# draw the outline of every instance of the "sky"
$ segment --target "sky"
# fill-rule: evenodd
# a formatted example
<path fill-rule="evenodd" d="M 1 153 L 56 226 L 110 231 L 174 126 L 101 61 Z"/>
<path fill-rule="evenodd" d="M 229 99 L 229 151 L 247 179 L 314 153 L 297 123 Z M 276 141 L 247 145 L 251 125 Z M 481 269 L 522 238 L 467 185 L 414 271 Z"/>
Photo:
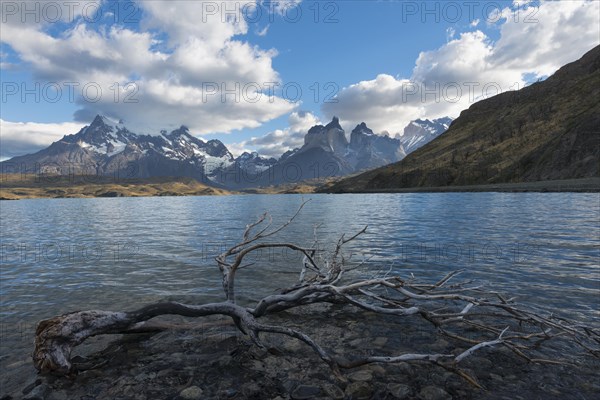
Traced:
<path fill-rule="evenodd" d="M 157 134 L 186 125 L 197 138 L 222 140 L 235 155 L 245 151 L 258 151 L 261 155 L 279 157 L 285 150 L 301 146 L 307 129 L 337 116 L 347 133 L 363 121 L 378 134 L 402 135 L 404 127 L 416 118 L 456 117 L 473 102 L 547 78 L 561 66 L 575 60 L 600 43 L 600 2 L 591 0 L 539 1 L 518 0 L 512 1 L 310 1 L 306 0 L 274 1 L 172 1 L 166 0 L 120 1 L 96 0 L 14 1 L 1 0 L 0 29 L 0 160 L 37 151 L 90 123 L 97 113 L 121 121 L 135 133 Z"/>

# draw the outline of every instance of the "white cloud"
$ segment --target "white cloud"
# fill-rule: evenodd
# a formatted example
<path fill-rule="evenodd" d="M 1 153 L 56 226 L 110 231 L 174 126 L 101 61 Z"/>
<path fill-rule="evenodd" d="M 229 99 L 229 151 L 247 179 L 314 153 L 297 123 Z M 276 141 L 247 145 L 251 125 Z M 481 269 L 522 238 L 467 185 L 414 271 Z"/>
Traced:
<path fill-rule="evenodd" d="M 263 37 L 266 36 L 270 27 L 270 25 L 266 25 L 263 29 L 257 30 L 255 32 L 256 35 L 259 36 Z"/>
<path fill-rule="evenodd" d="M 184 124 L 199 133 L 227 133 L 238 129 L 255 128 L 267 121 L 293 111 L 297 106 L 280 97 L 269 97 L 261 91 L 270 83 L 282 81 L 272 65 L 276 50 L 262 49 L 238 38 L 249 30 L 244 18 L 224 18 L 224 2 L 200 1 L 138 1 L 142 17 L 139 31 L 117 25 L 93 28 L 82 18 L 77 19 L 68 30 L 57 34 L 44 23 L 21 24 L 11 18 L 2 29 L 2 42 L 8 44 L 31 69 L 42 85 L 48 82 L 78 82 L 77 100 L 81 108 L 76 114 L 77 121 L 88 122 L 98 113 L 124 120 L 132 129 L 142 132 L 156 131 L 156 126 L 167 129 Z M 93 90 L 91 98 L 83 96 L 81 88 L 88 84 L 99 85 L 103 92 L 97 103 Z M 236 91 L 236 95 L 221 96 L 221 89 Z M 129 84 L 129 95 L 122 89 Z M 117 91 L 121 92 L 116 102 L 114 97 Z"/>
<path fill-rule="evenodd" d="M 77 132 L 85 125 L 77 123 L 55 123 L 11 122 L 0 119 L 0 129 L 1 133 L 0 138 L 0 159 L 8 158 L 19 155 L 32 153 L 40 150 L 46 147 L 51 143 L 57 141 L 65 135 L 72 134 Z"/>
<path fill-rule="evenodd" d="M 449 41 L 454 39 L 456 34 L 456 32 L 455 28 L 451 27 L 448 27 L 446 30 L 446 40 Z"/>
<path fill-rule="evenodd" d="M 252 137 L 251 139 L 238 143 L 228 144 L 227 146 L 234 155 L 238 155 L 246 151 L 256 151 L 262 156 L 279 158 L 284 153 L 289 150 L 303 146 L 305 135 L 310 128 L 321 123 L 317 117 L 311 113 L 302 111 L 291 113 L 288 118 L 288 127 L 284 129 L 279 129 L 268 133 L 259 137 Z"/>
<path fill-rule="evenodd" d="M 525 1 L 518 1 L 518 8 L 506 8 L 499 11 L 503 18 L 498 22 L 500 37 L 495 43 L 483 31 L 465 32 L 436 50 L 420 53 L 411 77 L 405 78 L 380 75 L 372 80 L 362 81 L 344 88 L 337 96 L 338 103 L 327 103 L 322 107 L 326 118 L 336 115 L 351 125 L 364 121 L 375 131 L 403 132 L 403 128 L 414 118 L 435 118 L 448 115 L 455 117 L 475 101 L 501 91 L 512 90 L 525 85 L 524 74 L 539 77 L 550 75 L 563 65 L 579 58 L 586 52 L 600 43 L 600 2 L 588 0 L 583 1 L 542 1 L 537 8 Z"/>

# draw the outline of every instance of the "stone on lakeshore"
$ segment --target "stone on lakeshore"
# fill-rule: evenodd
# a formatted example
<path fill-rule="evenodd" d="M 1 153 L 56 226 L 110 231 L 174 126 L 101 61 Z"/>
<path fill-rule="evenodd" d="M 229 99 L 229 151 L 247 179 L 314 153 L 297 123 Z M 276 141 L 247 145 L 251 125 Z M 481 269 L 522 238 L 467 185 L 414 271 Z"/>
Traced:
<path fill-rule="evenodd" d="M 424 400 L 451 400 L 452 398 L 446 391 L 436 386 L 427 386 L 419 392 L 419 399 Z"/>
<path fill-rule="evenodd" d="M 291 398 L 295 400 L 306 400 L 311 399 L 317 397 L 321 393 L 321 389 L 317 386 L 303 385 L 298 385 L 291 395 Z"/>
<path fill-rule="evenodd" d="M 381 347 L 385 345 L 387 343 L 388 339 L 389 338 L 383 337 L 376 337 L 378 338 L 374 339 L 372 343 L 376 346 Z"/>
<path fill-rule="evenodd" d="M 387 389 L 391 395 L 395 398 L 400 399 L 408 399 L 410 396 L 412 391 L 409 385 L 393 383 L 387 385 Z"/>
<path fill-rule="evenodd" d="M 348 377 L 351 381 L 360 382 L 367 382 L 372 380 L 373 376 L 371 371 L 367 370 L 360 370 L 349 375 Z"/>
<path fill-rule="evenodd" d="M 323 390 L 328 397 L 335 400 L 342 400 L 344 397 L 344 392 L 338 386 L 331 384 L 324 384 L 322 387 Z"/>
<path fill-rule="evenodd" d="M 371 399 L 373 392 L 372 387 L 368 384 L 364 382 L 353 382 L 346 387 L 345 394 L 350 398 L 354 400 Z"/>
<path fill-rule="evenodd" d="M 180 392 L 180 396 L 184 399 L 189 400 L 198 400 L 202 399 L 203 390 L 197 386 L 192 386 L 185 389 Z"/>

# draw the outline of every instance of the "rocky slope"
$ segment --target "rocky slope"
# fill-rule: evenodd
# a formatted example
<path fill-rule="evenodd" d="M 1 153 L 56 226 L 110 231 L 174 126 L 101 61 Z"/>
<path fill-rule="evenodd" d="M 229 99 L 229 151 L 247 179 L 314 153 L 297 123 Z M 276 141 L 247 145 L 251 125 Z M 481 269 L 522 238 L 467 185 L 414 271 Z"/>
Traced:
<path fill-rule="evenodd" d="M 337 192 L 407 188 L 524 182 L 595 177 L 600 175 L 600 50 L 598 45 L 579 60 L 563 67 L 546 80 L 513 92 L 506 92 L 474 104 L 454 121 L 447 132 L 409 155 L 400 162 L 353 177 L 342 180 L 326 190 Z"/>

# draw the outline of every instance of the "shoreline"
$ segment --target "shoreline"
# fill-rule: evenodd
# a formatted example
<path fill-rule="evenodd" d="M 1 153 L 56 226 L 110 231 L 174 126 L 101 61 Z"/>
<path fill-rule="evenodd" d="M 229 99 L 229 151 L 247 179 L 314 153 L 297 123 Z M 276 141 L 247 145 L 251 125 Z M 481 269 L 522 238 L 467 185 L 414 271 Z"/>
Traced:
<path fill-rule="evenodd" d="M 115 398 L 230 399 L 267 398 L 282 400 L 319 399 L 420 399 L 427 400 L 516 398 L 520 395 L 528 398 L 567 399 L 576 398 L 575 393 L 589 397 L 598 391 L 597 374 L 598 361 L 591 359 L 581 360 L 574 366 L 528 363 L 507 348 L 500 346 L 484 350 L 464 360 L 460 366 L 484 388 L 477 388 L 458 375 L 428 362 L 403 362 L 388 364 L 372 364 L 342 371 L 345 381 L 337 380 L 327 365 L 301 342 L 281 335 L 264 335 L 265 350 L 255 347 L 227 318 L 212 316 L 200 320 L 172 317 L 167 320 L 180 326 L 157 333 L 110 336 L 106 335 L 87 341 L 75 350 L 75 362 L 91 366 L 82 370 L 72 379 L 36 374 L 31 364 L 20 365 L 20 378 L 1 390 L 0 398 L 8 400 L 16 398 L 58 400 L 73 398 Z M 443 353 L 460 347 L 459 342 L 439 334 L 427 322 L 376 317 L 368 312 L 358 312 L 331 305 L 314 305 L 306 309 L 271 316 L 268 321 L 302 329 L 339 357 L 351 357 L 356 354 L 401 354 L 419 352 Z M 8 370 L 11 375 L 18 371 Z"/>
<path fill-rule="evenodd" d="M 541 193 L 600 193 L 600 177 L 578 179 L 475 185 L 435 187 L 423 187 L 347 190 L 343 189 L 332 190 L 326 185 L 320 186 L 301 182 L 294 185 L 283 185 L 279 187 L 257 188 L 238 190 L 232 190 L 217 188 L 202 184 L 190 178 L 170 178 L 154 179 L 146 181 L 140 180 L 117 182 L 98 182 L 90 184 L 79 182 L 69 183 L 66 177 L 48 185 L 38 184 L 31 180 L 23 184 L 16 184 L 4 179 L 0 185 L 0 200 L 75 198 L 130 197 L 193 196 L 207 196 L 267 194 L 309 194 L 313 193 L 330 194 L 367 194 L 390 193 L 473 193 L 477 192 L 524 193 L 530 192 Z"/>
<path fill-rule="evenodd" d="M 585 193 L 595 193 L 600 192 L 600 177 L 588 178 L 561 180 L 538 181 L 532 182 L 506 183 L 475 185 L 432 187 L 395 188 L 375 189 L 347 190 L 333 190 L 329 191 L 325 188 L 320 191 L 320 193 L 342 194 L 377 193 L 438 193 L 461 192 L 465 193 L 478 192 L 506 192 L 510 193 L 541 192 L 549 192 L 560 193 L 564 192 Z"/>

